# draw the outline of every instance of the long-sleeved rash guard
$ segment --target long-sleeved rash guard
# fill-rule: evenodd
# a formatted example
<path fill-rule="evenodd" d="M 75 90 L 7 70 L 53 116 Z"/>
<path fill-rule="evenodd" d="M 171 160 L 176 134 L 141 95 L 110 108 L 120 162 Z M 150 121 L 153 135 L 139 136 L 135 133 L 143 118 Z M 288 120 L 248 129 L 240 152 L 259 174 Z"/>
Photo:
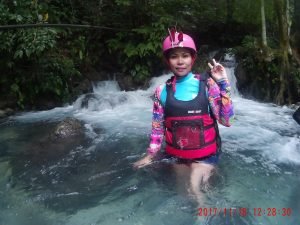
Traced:
<path fill-rule="evenodd" d="M 229 81 L 225 79 L 221 80 L 216 83 L 212 78 L 208 78 L 206 88 L 207 88 L 206 92 L 208 97 L 209 105 L 208 107 L 218 122 L 223 125 L 229 127 L 231 125 L 234 115 L 232 101 L 230 95 L 230 85 Z M 161 148 L 161 145 L 163 141 L 165 129 L 164 124 L 164 108 L 166 101 L 167 94 L 166 89 L 166 83 L 156 88 L 154 95 L 153 113 L 152 122 L 152 128 L 150 140 L 150 144 L 147 150 L 147 153 L 154 156 Z M 192 72 L 187 75 L 179 79 L 177 78 L 175 86 L 176 91 L 175 94 L 175 98 L 179 100 L 186 101 L 191 100 L 196 97 L 199 91 L 199 76 L 194 75 Z"/>

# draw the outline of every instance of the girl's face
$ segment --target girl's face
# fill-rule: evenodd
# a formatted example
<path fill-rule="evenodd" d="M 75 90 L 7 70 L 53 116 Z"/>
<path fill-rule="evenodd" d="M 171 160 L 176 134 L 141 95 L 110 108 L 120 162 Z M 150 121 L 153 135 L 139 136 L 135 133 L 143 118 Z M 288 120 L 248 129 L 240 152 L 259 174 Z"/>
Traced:
<path fill-rule="evenodd" d="M 194 58 L 189 50 L 184 48 L 174 48 L 176 49 L 172 49 L 168 57 L 168 63 L 172 72 L 176 75 L 179 76 L 184 76 L 188 74 L 192 69 L 193 64 L 194 62 Z"/>

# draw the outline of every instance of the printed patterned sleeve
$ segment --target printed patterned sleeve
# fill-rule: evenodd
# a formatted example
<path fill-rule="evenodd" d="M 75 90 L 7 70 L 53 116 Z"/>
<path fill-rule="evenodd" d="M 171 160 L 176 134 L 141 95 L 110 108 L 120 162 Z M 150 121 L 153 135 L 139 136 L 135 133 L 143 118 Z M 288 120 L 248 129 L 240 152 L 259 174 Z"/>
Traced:
<path fill-rule="evenodd" d="M 215 117 L 219 123 L 223 125 L 228 127 L 232 124 L 234 116 L 233 104 L 232 103 L 230 91 L 231 89 L 229 81 L 227 79 L 221 80 L 216 83 L 212 78 L 208 78 L 208 98 L 210 106 L 211 109 Z"/>
<path fill-rule="evenodd" d="M 153 107 L 152 124 L 152 128 L 150 138 L 150 144 L 147 150 L 147 153 L 153 156 L 161 149 L 161 145 L 163 141 L 164 135 L 164 109 L 160 101 L 159 97 L 162 90 L 162 86 L 160 86 L 155 90 Z"/>

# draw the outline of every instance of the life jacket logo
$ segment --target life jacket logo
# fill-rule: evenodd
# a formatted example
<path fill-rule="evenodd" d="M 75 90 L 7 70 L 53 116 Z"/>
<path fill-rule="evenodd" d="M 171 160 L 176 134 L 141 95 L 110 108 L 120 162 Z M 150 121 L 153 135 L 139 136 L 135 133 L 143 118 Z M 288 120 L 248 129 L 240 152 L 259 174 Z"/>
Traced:
<path fill-rule="evenodd" d="M 201 110 L 188 110 L 188 114 L 190 114 L 201 113 Z"/>
<path fill-rule="evenodd" d="M 183 148 L 188 145 L 188 140 L 189 139 L 181 138 L 177 141 L 178 146 L 180 146 L 180 148 Z"/>

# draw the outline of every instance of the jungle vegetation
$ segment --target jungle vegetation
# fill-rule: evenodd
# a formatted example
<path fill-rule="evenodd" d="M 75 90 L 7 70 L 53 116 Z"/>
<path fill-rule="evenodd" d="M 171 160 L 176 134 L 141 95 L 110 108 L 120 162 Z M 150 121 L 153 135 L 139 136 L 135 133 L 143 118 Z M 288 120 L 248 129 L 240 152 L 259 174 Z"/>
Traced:
<path fill-rule="evenodd" d="M 297 103 L 300 98 L 300 1 L 294 0 L 187 0 L 93 0 L 86 1 L 72 0 L 0 0 L 0 108 L 9 107 L 21 109 L 33 109 L 53 106 L 45 103 L 51 101 L 56 105 L 71 101 L 77 95 L 82 93 L 84 81 L 107 79 L 107 74 L 121 74 L 123 81 L 129 81 L 132 87 L 144 87 L 152 76 L 160 75 L 164 69 L 161 52 L 161 41 L 167 34 L 167 27 L 176 26 L 196 39 L 200 60 L 204 58 L 204 54 L 213 49 L 222 49 L 227 52 L 236 54 L 239 64 L 238 72 L 242 73 L 240 88 L 242 93 L 263 101 L 273 102 L 279 105 Z M 203 70 L 203 65 L 199 62 L 198 68 Z M 81 27 L 71 25 L 86 25 Z"/>

